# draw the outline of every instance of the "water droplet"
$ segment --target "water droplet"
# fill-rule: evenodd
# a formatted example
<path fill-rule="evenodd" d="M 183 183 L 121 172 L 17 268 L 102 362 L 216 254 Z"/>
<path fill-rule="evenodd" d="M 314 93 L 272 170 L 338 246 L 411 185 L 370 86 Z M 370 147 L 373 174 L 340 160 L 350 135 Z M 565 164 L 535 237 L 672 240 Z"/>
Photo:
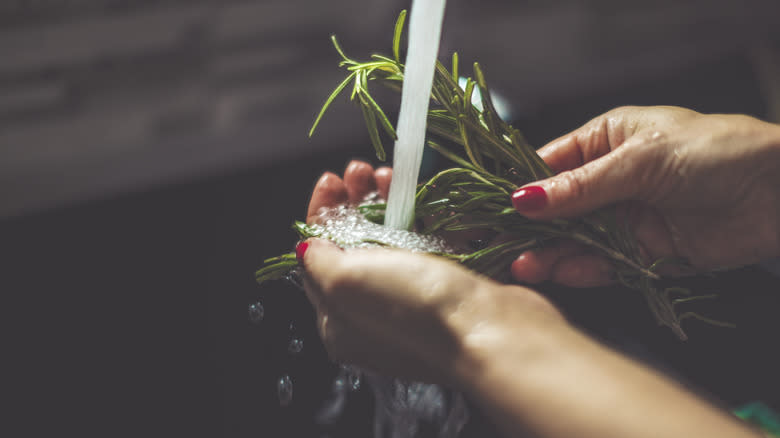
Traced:
<path fill-rule="evenodd" d="M 296 326 L 295 326 L 294 322 L 291 322 L 289 325 L 289 330 L 290 332 L 294 332 L 296 330 Z"/>
<path fill-rule="evenodd" d="M 353 371 L 347 374 L 347 386 L 350 391 L 358 391 L 361 386 L 361 378 L 360 373 L 356 371 Z"/>
<path fill-rule="evenodd" d="M 288 345 L 288 352 L 292 354 L 297 354 L 301 352 L 303 348 L 303 340 L 299 338 L 293 338 Z"/>
<path fill-rule="evenodd" d="M 339 393 L 344 391 L 346 388 L 346 383 L 345 379 L 341 376 L 338 376 L 333 382 L 332 388 L 333 392 Z"/>
<path fill-rule="evenodd" d="M 293 383 L 291 379 L 288 375 L 283 375 L 277 382 L 277 390 L 279 402 L 281 406 L 285 407 L 289 405 L 292 401 L 293 393 Z"/>
<path fill-rule="evenodd" d="M 291 270 L 284 278 L 287 281 L 294 286 L 300 289 L 303 289 L 303 272 L 300 268 L 296 267 Z"/>
<path fill-rule="evenodd" d="M 264 306 L 259 302 L 250 305 L 248 309 L 249 321 L 255 324 L 259 323 L 263 320 L 264 316 Z"/>

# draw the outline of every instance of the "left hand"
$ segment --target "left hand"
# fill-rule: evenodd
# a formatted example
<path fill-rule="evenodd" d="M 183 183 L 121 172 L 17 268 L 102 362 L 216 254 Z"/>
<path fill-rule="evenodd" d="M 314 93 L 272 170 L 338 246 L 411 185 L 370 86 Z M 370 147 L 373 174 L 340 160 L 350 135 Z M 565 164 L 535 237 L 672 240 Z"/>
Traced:
<path fill-rule="evenodd" d="M 550 317 L 558 323 L 564 320 L 554 307 L 536 292 L 517 286 L 504 286 L 470 272 L 454 263 L 429 256 L 398 250 L 356 250 L 342 251 L 327 241 L 311 239 L 305 256 L 306 292 L 317 311 L 320 334 L 330 355 L 335 359 L 356 364 L 386 374 L 428 381 L 452 380 L 452 376 L 442 373 L 443 369 L 454 371 L 453 366 L 463 360 L 469 321 L 480 314 L 493 324 L 502 324 L 502 318 L 487 317 L 490 312 L 499 311 L 513 323 L 500 328 L 508 330 L 518 321 L 531 321 L 524 313 Z M 315 223 L 320 209 L 346 203 L 357 204 L 369 193 L 376 190 L 381 198 L 386 198 L 392 173 L 390 168 L 384 167 L 374 170 L 367 162 L 353 161 L 347 167 L 342 178 L 330 172 L 323 174 L 314 189 L 307 213 L 307 223 Z"/>
<path fill-rule="evenodd" d="M 304 243 L 305 290 L 317 311 L 320 336 L 333 359 L 354 364 L 384 374 L 431 382 L 456 384 L 463 371 L 480 368 L 469 361 L 480 356 L 478 349 L 494 350 L 494 343 L 506 344 L 507 339 L 521 339 L 552 325 L 565 325 L 565 321 L 547 300 L 532 290 L 518 286 L 505 286 L 471 272 L 453 262 L 432 256 L 400 250 L 378 249 L 362 249 L 342 250 L 330 242 L 319 239 L 311 239 Z"/>

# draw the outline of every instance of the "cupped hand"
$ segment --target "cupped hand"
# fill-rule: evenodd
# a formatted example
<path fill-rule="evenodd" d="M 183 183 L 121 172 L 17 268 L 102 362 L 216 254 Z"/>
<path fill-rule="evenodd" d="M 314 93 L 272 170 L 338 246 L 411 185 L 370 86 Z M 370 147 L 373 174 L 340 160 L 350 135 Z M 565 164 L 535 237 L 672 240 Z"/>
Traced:
<path fill-rule="evenodd" d="M 359 365 L 381 373 L 432 382 L 452 383 L 453 376 L 442 373 L 443 369 L 454 372 L 473 352 L 465 353 L 469 343 L 479 342 L 481 349 L 491 346 L 479 333 L 493 331 L 511 336 L 519 324 L 530 324 L 536 320 L 553 321 L 558 324 L 564 321 L 556 309 L 545 299 L 532 290 L 517 286 L 504 286 L 470 272 L 454 263 L 433 257 L 400 250 L 374 249 L 356 249 L 343 251 L 328 241 L 311 238 L 304 247 L 305 289 L 317 312 L 320 334 L 329 353 L 334 359 Z M 392 171 L 389 167 L 373 168 L 370 164 L 360 161 L 351 161 L 345 169 L 343 178 L 331 172 L 324 173 L 316 184 L 308 208 L 307 223 L 316 223 L 320 210 L 346 204 L 357 204 L 375 190 L 383 200 L 387 197 Z M 477 330 L 478 320 L 483 323 Z"/>
<path fill-rule="evenodd" d="M 737 115 L 706 115 L 676 107 L 624 107 L 609 112 L 592 120 L 580 128 L 550 143 L 538 151 L 558 175 L 520 187 L 513 197 L 517 211 L 530 218 L 540 220 L 579 216 L 611 204 L 617 204 L 621 217 L 627 220 L 639 243 L 641 255 L 648 262 L 668 256 L 685 257 L 696 269 L 704 270 L 745 265 L 780 255 L 780 127 L 750 117 Z M 573 243 L 566 244 L 522 254 L 512 265 L 513 277 L 531 283 L 550 280 L 572 286 L 595 286 L 611 282 L 611 266 L 606 260 Z"/>
<path fill-rule="evenodd" d="M 477 352 L 484 350 L 495 351 L 496 345 L 523 344 L 517 338 L 536 339 L 552 331 L 546 328 L 566 325 L 564 319 L 547 300 L 532 290 L 519 286 L 505 286 L 471 272 L 453 262 L 429 255 L 381 248 L 342 250 L 327 240 L 309 239 L 304 245 L 302 260 L 305 270 L 304 285 L 309 300 L 314 304 L 318 317 L 318 328 L 327 350 L 333 359 L 358 365 L 379 373 L 430 382 L 455 384 L 460 372 L 479 368 L 470 360 L 482 356 Z"/>

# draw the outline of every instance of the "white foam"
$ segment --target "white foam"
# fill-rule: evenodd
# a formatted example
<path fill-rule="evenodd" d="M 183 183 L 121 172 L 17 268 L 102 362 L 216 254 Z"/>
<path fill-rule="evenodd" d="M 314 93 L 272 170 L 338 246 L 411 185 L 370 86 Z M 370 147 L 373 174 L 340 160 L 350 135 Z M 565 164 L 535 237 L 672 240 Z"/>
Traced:
<path fill-rule="evenodd" d="M 391 228 L 374 223 L 368 220 L 354 207 L 339 206 L 334 208 L 321 210 L 318 220 L 318 224 L 311 226 L 312 230 L 321 237 L 332 241 L 343 248 L 391 247 L 405 249 L 415 252 L 439 252 L 452 253 L 453 251 L 444 240 L 436 236 L 424 235 L 404 230 Z"/>

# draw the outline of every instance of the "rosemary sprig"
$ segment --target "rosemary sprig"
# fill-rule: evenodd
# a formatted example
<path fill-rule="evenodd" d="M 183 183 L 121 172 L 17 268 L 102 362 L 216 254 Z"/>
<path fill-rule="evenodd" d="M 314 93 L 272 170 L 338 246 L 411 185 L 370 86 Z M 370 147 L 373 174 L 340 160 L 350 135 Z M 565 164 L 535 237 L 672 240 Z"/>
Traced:
<path fill-rule="evenodd" d="M 493 105 L 484 72 L 478 63 L 473 64 L 474 79 L 467 78 L 464 88 L 457 85 L 460 77 L 458 54 L 453 53 L 451 71 L 437 61 L 431 93 L 432 105 L 427 118 L 427 128 L 432 138 L 426 144 L 459 167 L 444 170 L 419 186 L 416 196 L 415 213 L 417 223 L 428 222 L 419 232 L 424 234 L 475 229 L 501 233 L 512 237 L 478 250 L 460 254 L 438 253 L 484 275 L 496 277 L 506 273 L 511 262 L 524 251 L 538 247 L 552 240 L 566 238 L 580 242 L 611 260 L 618 279 L 622 284 L 641 293 L 658 323 L 667 326 L 682 340 L 687 338 L 681 326 L 683 319 L 694 318 L 719 326 L 732 326 L 691 312 L 677 314 L 675 304 L 712 298 L 711 295 L 694 296 L 686 289 L 676 287 L 663 289 L 658 284 L 661 277 L 657 271 L 660 266 L 669 263 L 684 267 L 683 260 L 661 259 L 646 263 L 640 256 L 637 242 L 624 221 L 619 221 L 614 208 L 606 208 L 582 218 L 544 222 L 533 221 L 517 213 L 512 206 L 511 194 L 518 186 L 553 175 L 552 171 L 518 131 L 500 118 Z M 333 100 L 352 84 L 350 98 L 361 107 L 369 136 L 380 161 L 386 158 L 379 130 L 396 140 L 395 128 L 371 95 L 367 84 L 372 83 L 400 91 L 404 77 L 404 66 L 400 61 L 400 41 L 407 11 L 402 11 L 396 21 L 392 42 L 393 58 L 374 54 L 369 61 L 360 62 L 347 57 L 335 37 L 330 37 L 341 59 L 340 66 L 346 68 L 348 75 L 329 96 L 316 118 L 309 134 L 313 134 Z M 257 282 L 280 278 L 296 266 L 294 254 L 286 255 L 266 260 L 265 266 L 256 273 Z M 381 204 L 363 205 L 359 210 L 372 222 L 383 223 L 385 206 Z M 298 221 L 294 227 L 302 239 L 316 235 L 316 229 Z M 479 88 L 481 98 L 481 109 L 472 104 L 473 93 Z M 686 295 L 686 298 L 671 298 L 672 293 Z"/>

